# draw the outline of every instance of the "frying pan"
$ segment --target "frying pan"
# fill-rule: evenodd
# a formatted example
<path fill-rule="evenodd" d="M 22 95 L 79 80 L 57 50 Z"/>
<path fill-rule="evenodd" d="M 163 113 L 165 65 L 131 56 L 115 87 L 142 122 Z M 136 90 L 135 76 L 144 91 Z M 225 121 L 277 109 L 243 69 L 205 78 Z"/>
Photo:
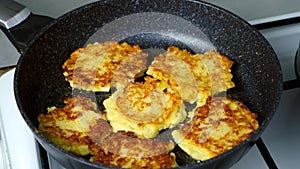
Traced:
<path fill-rule="evenodd" d="M 14 80 L 14 89 L 17 104 L 24 119 L 39 142 L 53 158 L 65 167 L 69 169 L 89 168 L 93 169 L 104 168 L 114 168 L 99 164 L 95 164 L 82 157 L 78 157 L 63 150 L 50 142 L 37 131 L 38 124 L 37 115 L 42 112 L 46 112 L 46 108 L 52 106 L 61 107 L 64 99 L 75 93 L 62 74 L 62 65 L 72 52 L 78 48 L 92 42 L 110 40 L 126 41 L 132 44 L 138 43 L 143 49 L 166 49 L 167 46 L 174 45 L 182 48 L 186 48 L 193 53 L 201 52 L 214 48 L 234 61 L 234 66 L 232 70 L 236 87 L 228 91 L 228 96 L 239 99 L 253 111 L 257 113 L 260 126 L 251 136 L 234 148 L 214 158 L 200 162 L 192 161 L 182 153 L 176 154 L 181 168 L 199 168 L 204 169 L 229 168 L 243 157 L 255 143 L 268 125 L 274 114 L 279 103 L 282 87 L 282 77 L 280 65 L 275 53 L 270 45 L 261 34 L 245 21 L 234 14 L 219 7 L 203 1 L 185 0 L 170 1 L 166 0 L 155 0 L 151 1 L 141 0 L 107 0 L 92 3 L 72 11 L 55 20 L 35 36 L 30 43 L 28 48 L 22 53 L 16 68 Z M 94 94 L 100 108 L 102 100 L 107 96 Z"/>

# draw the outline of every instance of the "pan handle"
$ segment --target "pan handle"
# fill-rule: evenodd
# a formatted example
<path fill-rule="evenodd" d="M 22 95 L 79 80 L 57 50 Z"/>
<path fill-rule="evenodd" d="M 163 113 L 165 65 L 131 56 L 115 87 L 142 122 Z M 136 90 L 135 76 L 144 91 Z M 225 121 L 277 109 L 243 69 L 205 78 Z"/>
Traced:
<path fill-rule="evenodd" d="M 28 45 L 35 35 L 44 27 L 50 23 L 50 22 L 54 19 L 46 16 L 36 15 L 31 12 L 31 11 L 21 4 L 14 1 L 6 0 L 0 0 L 0 26 L 1 30 L 5 33 L 7 37 L 16 48 L 20 54 L 21 53 L 22 53 L 27 49 Z"/>
<path fill-rule="evenodd" d="M 30 14 L 31 13 L 29 9 L 28 9 L 24 6 L 14 1 L 2 0 L 0 2 L 0 23 L 1 27 L 5 27 L 3 28 L 9 29 L 17 25 L 26 19 Z"/>

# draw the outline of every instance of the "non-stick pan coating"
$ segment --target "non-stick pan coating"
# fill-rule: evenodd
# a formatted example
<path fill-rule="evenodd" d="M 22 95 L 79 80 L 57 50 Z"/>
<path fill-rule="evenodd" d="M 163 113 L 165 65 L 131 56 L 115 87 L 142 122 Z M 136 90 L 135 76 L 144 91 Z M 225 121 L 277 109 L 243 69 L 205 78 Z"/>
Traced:
<path fill-rule="evenodd" d="M 231 13 L 208 3 L 199 1 L 190 1 L 180 0 L 176 1 L 158 0 L 151 1 L 141 0 L 108 0 L 93 3 L 75 10 L 63 16 L 50 25 L 45 29 L 34 39 L 26 52 L 21 56 L 16 70 L 14 87 L 17 103 L 22 114 L 25 120 L 39 141 L 51 155 L 67 168 L 100 168 L 104 166 L 91 163 L 87 160 L 68 153 L 55 146 L 37 132 L 38 123 L 37 118 L 38 113 L 46 112 L 46 108 L 50 106 L 63 106 L 63 100 L 74 93 L 62 74 L 62 65 L 69 56 L 71 52 L 80 47 L 83 47 L 98 30 L 117 19 L 133 14 L 149 12 L 154 13 L 161 13 L 182 18 L 201 30 L 209 40 L 216 50 L 226 55 L 235 62 L 233 70 L 234 80 L 236 87 L 228 92 L 230 96 L 241 100 L 253 111 L 259 113 L 259 118 L 260 128 L 248 139 L 236 147 L 226 153 L 214 158 L 201 163 L 195 163 L 181 167 L 184 168 L 228 168 L 238 161 L 251 147 L 269 123 L 278 105 L 281 93 L 282 83 L 282 78 L 280 66 L 275 53 L 267 41 L 262 37 L 260 33 L 243 20 Z M 163 48 L 170 45 L 187 47 L 191 47 L 185 43 L 188 39 L 175 39 L 161 35 L 157 31 L 151 32 L 125 38 L 124 41 L 138 42 L 141 46 L 147 48 L 152 45 L 157 44 Z M 99 95 L 96 99 L 100 100 L 108 96 Z"/>

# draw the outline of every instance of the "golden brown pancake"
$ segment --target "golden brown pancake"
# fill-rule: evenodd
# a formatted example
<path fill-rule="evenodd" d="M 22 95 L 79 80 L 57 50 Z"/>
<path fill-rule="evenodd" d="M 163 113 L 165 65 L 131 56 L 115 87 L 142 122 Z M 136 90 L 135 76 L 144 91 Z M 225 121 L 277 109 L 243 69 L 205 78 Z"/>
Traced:
<path fill-rule="evenodd" d="M 111 85 L 122 85 L 132 81 L 138 76 L 139 76 L 140 72 L 146 69 L 146 60 L 147 54 L 142 52 L 142 49 L 138 45 L 132 46 L 126 43 L 119 44 L 118 42 L 114 41 L 107 41 L 109 42 L 89 44 L 84 48 L 80 48 L 73 52 L 70 57 L 63 65 L 64 75 L 69 82 L 72 87 L 89 91 L 104 92 L 109 92 Z"/>
<path fill-rule="evenodd" d="M 212 95 L 225 91 L 228 89 L 232 88 L 236 85 L 231 81 L 233 76 L 231 72 L 231 68 L 233 64 L 233 63 L 229 58 L 224 55 L 222 55 L 214 50 L 210 51 L 208 51 L 203 54 L 197 54 L 193 55 L 192 59 L 200 58 L 200 60 L 205 67 L 207 71 L 204 71 L 198 72 L 197 67 L 195 67 L 191 66 L 192 71 L 193 71 L 198 83 L 198 86 L 205 88 L 209 88 L 211 92 Z M 191 59 L 183 58 L 181 58 L 187 62 Z"/>
<path fill-rule="evenodd" d="M 38 115 L 40 132 L 55 144 L 72 153 L 83 156 L 90 157 L 90 161 L 116 167 L 129 168 L 167 168 L 176 167 L 175 154 L 171 151 L 175 148 L 173 143 L 155 138 L 163 129 L 173 128 L 172 136 L 179 147 L 196 160 L 207 160 L 225 152 L 239 144 L 251 135 L 258 127 L 257 116 L 239 101 L 221 97 L 214 97 L 214 95 L 234 87 L 232 80 L 231 68 L 233 63 L 229 58 L 213 50 L 200 54 L 192 54 L 186 50 L 182 50 L 173 46 L 169 47 L 167 51 L 155 57 L 145 75 L 147 56 L 138 45 L 132 46 L 126 43 L 120 44 L 114 41 L 90 44 L 73 52 L 70 57 L 63 65 L 64 75 L 73 88 L 98 92 L 108 92 L 112 86 L 117 90 L 107 99 L 103 103 L 106 112 L 98 112 L 96 103 L 82 96 L 70 97 L 65 100 L 65 108 L 50 107 L 47 113 Z M 185 108 L 184 101 L 191 103 L 196 103 L 196 108 L 191 111 L 186 119 L 187 114 Z M 178 125 L 186 120 L 183 125 Z"/>
<path fill-rule="evenodd" d="M 258 127 L 258 123 L 256 119 L 257 115 L 249 111 L 249 109 L 240 102 L 232 99 L 219 97 L 214 97 L 208 99 L 206 104 L 196 110 L 193 118 L 187 123 L 182 126 L 179 130 L 175 130 L 172 134 L 173 137 L 180 147 L 195 160 L 206 160 L 214 157 L 225 152 L 239 144 L 251 135 Z"/>
<path fill-rule="evenodd" d="M 156 78 L 166 81 L 170 81 L 172 78 L 178 85 L 177 87 L 181 94 L 184 100 L 192 103 L 197 102 L 199 107 L 205 104 L 207 97 L 225 91 L 230 88 L 234 87 L 234 83 L 231 81 L 232 77 L 231 71 L 230 69 L 233 63 L 230 59 L 223 55 L 215 51 L 209 51 L 204 54 L 197 54 L 193 55 L 186 50 L 181 50 L 176 47 L 172 46 L 167 49 L 167 52 L 163 53 L 156 57 L 149 67 L 147 73 L 148 74 Z"/>
<path fill-rule="evenodd" d="M 164 81 L 170 83 L 170 85 L 173 89 L 178 90 L 181 94 L 183 99 L 191 103 L 192 103 L 200 99 L 198 94 L 198 90 L 196 80 L 194 77 L 189 65 L 186 63 L 175 54 L 170 52 L 170 47 L 167 52 L 161 54 L 155 57 L 153 61 L 149 67 L 146 73 L 156 78 Z M 190 53 L 185 50 L 184 50 L 180 52 L 183 55 L 190 55 Z"/>
<path fill-rule="evenodd" d="M 70 97 L 65 100 L 65 107 L 61 108 L 51 107 L 48 113 L 44 114 L 39 114 L 38 119 L 40 123 L 39 126 L 39 131 L 47 138 L 60 147 L 74 154 L 83 156 L 87 155 L 91 155 L 90 160 L 97 163 L 101 163 L 106 165 L 125 168 L 168 168 L 177 166 L 174 154 L 170 154 L 170 152 L 174 147 L 173 143 L 155 139 L 145 139 L 137 138 L 134 133 L 121 131 L 117 133 L 112 132 L 112 128 L 105 119 L 105 115 L 100 113 L 97 109 L 96 104 L 86 97 L 78 96 L 76 97 Z"/>
<path fill-rule="evenodd" d="M 96 124 L 97 120 L 103 120 L 103 116 L 97 109 L 97 105 L 87 98 L 79 96 L 75 97 L 70 97 L 65 100 L 65 107 L 61 108 L 52 107 L 48 109 L 48 113 L 43 114 L 39 114 L 38 118 L 39 124 L 39 132 L 55 144 L 64 149 L 75 154 L 80 155 L 85 155 L 89 154 L 89 149 L 88 147 L 92 142 L 86 132 L 90 131 L 90 127 Z"/>
<path fill-rule="evenodd" d="M 113 128 L 114 132 L 123 130 L 133 132 L 137 135 L 142 138 L 153 138 L 158 134 L 160 130 L 174 127 L 185 119 L 186 115 L 185 108 L 183 102 L 179 93 L 171 89 L 168 84 L 157 79 L 146 76 L 144 82 L 135 82 L 128 84 L 125 88 L 119 89 L 110 97 L 103 102 L 106 109 L 107 118 Z"/>
<path fill-rule="evenodd" d="M 96 144 L 89 145 L 90 150 L 93 155 L 90 160 L 96 163 L 100 163 L 106 165 L 124 168 L 134 168 L 138 169 L 143 168 L 169 168 L 178 166 L 175 160 L 175 155 L 169 152 L 174 149 L 174 144 L 171 142 L 153 139 L 148 139 L 138 138 L 134 135 L 124 132 L 112 133 L 104 138 L 106 139 L 101 138 L 97 141 L 98 134 L 98 130 L 103 130 L 102 125 L 93 127 L 93 128 L 89 134 Z"/>

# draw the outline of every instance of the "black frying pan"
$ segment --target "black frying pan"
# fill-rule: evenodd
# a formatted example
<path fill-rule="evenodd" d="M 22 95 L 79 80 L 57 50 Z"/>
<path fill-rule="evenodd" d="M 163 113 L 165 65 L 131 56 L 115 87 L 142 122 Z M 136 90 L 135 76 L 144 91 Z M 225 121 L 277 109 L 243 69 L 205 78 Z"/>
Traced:
<path fill-rule="evenodd" d="M 222 168 L 229 168 L 241 158 L 255 143 L 269 123 L 277 108 L 281 94 L 282 84 L 281 68 L 275 53 L 263 36 L 250 25 L 239 17 L 221 8 L 202 1 L 182 0 L 175 1 L 161 0 L 148 1 L 144 0 L 108 0 L 93 3 L 70 12 L 54 21 L 39 33 L 31 42 L 28 48 L 22 55 L 17 65 L 14 82 L 14 87 L 17 104 L 23 117 L 37 139 L 47 151 L 51 155 L 60 163 L 67 168 L 111 168 L 98 164 L 94 164 L 83 158 L 71 154 L 54 145 L 37 132 L 37 115 L 42 112 L 46 112 L 46 108 L 50 106 L 62 106 L 63 100 L 74 93 L 63 76 L 61 67 L 72 51 L 90 42 L 112 40 L 126 41 L 133 44 L 138 43 L 143 48 L 153 48 L 164 49 L 168 46 L 173 45 L 187 49 L 194 53 L 213 48 L 229 57 L 235 62 L 233 70 L 236 87 L 228 92 L 228 95 L 243 101 L 251 110 L 258 113 L 260 126 L 249 138 L 229 151 L 209 160 L 198 163 L 190 160 L 183 155 L 178 155 L 178 163 L 181 164 L 180 168 L 199 168 L 203 169 Z M 100 104 L 104 96 L 99 95 L 97 99 Z"/>

